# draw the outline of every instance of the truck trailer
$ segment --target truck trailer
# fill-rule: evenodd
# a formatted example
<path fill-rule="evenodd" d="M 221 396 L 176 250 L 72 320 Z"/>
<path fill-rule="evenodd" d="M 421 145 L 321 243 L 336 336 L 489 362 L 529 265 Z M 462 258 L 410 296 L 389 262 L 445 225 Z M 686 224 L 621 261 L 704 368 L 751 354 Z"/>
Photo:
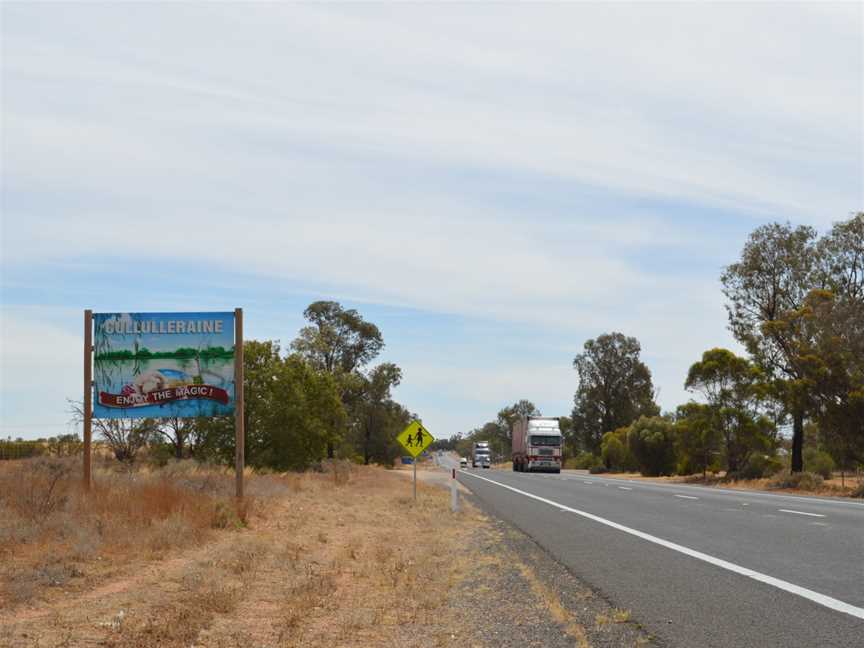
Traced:
<path fill-rule="evenodd" d="M 563 437 L 560 430 L 558 417 L 523 416 L 514 422 L 511 430 L 512 436 L 512 461 L 513 471 L 522 472 L 532 472 L 545 471 L 559 473 L 562 467 L 563 457 Z"/>

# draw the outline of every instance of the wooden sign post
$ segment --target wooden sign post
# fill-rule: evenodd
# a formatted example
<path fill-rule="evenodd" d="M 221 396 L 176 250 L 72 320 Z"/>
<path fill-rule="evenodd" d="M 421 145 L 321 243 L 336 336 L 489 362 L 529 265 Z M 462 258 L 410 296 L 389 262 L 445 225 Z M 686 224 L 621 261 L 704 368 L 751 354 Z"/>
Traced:
<path fill-rule="evenodd" d="M 92 397 L 93 393 L 92 376 L 93 329 L 92 324 L 92 310 L 88 309 L 84 311 L 84 360 L 83 427 L 83 483 L 85 490 L 89 491 L 92 483 L 91 475 L 92 414 Z"/>
<path fill-rule="evenodd" d="M 244 392 L 244 360 L 243 337 L 243 308 L 235 308 L 235 369 L 234 373 L 235 379 L 235 457 L 236 479 L 236 497 L 241 500 L 244 495 L 245 441 Z"/>

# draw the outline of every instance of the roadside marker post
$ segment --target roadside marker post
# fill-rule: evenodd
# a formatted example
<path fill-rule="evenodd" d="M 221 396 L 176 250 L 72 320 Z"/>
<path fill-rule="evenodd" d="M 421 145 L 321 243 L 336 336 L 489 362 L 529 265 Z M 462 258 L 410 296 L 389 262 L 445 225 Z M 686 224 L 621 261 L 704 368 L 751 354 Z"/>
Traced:
<path fill-rule="evenodd" d="M 421 453 L 425 451 L 435 440 L 431 433 L 423 427 L 421 423 L 415 420 L 410 423 L 397 437 L 397 440 L 413 458 L 413 494 L 415 502 L 417 498 L 416 488 L 417 484 L 417 459 Z"/>
<path fill-rule="evenodd" d="M 453 467 L 451 475 L 451 511 L 455 513 L 459 511 L 458 488 L 456 477 L 456 469 Z"/>

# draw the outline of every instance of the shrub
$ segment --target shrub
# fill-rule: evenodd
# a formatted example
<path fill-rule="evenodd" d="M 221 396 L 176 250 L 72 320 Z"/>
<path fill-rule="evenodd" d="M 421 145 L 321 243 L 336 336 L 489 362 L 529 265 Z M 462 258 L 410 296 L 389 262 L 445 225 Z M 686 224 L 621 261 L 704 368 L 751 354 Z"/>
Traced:
<path fill-rule="evenodd" d="M 601 453 L 602 459 L 605 465 L 614 470 L 618 470 L 622 469 L 625 462 L 626 448 L 624 444 L 614 433 L 605 433 L 601 445 Z"/>
<path fill-rule="evenodd" d="M 567 469 L 585 469 L 590 470 L 592 466 L 602 465 L 601 459 L 592 453 L 583 451 L 581 452 L 575 457 L 567 459 L 564 466 Z"/>
<path fill-rule="evenodd" d="M 10 460 L 21 459 L 40 456 L 45 453 L 45 448 L 43 443 L 35 441 L 12 441 L 0 440 L 0 460 Z"/>
<path fill-rule="evenodd" d="M 154 443 L 148 446 L 146 455 L 147 464 L 153 468 L 165 468 L 171 461 L 175 459 L 175 452 L 172 445 L 164 443 Z"/>
<path fill-rule="evenodd" d="M 40 522 L 65 505 L 67 501 L 73 467 L 69 460 L 54 458 L 41 457 L 22 461 L 4 476 L 8 483 L 5 488 L 0 488 L 0 498 L 4 499 L 20 515 L 36 522 Z"/>
<path fill-rule="evenodd" d="M 780 459 L 766 455 L 760 454 L 753 454 L 739 471 L 733 475 L 729 475 L 730 478 L 741 479 L 758 479 L 777 474 L 784 468 L 784 464 Z"/>
<path fill-rule="evenodd" d="M 768 487 L 776 489 L 784 488 L 788 489 L 809 490 L 817 490 L 823 485 L 824 481 L 820 475 L 808 472 L 800 472 L 802 473 L 782 474 L 778 474 L 768 482 Z"/>
<path fill-rule="evenodd" d="M 819 475 L 826 479 L 831 479 L 835 467 L 835 463 L 832 457 L 826 452 L 814 449 L 809 449 L 804 451 L 804 465 L 808 471 Z"/>
<path fill-rule="evenodd" d="M 632 425 L 627 438 L 630 450 L 639 465 L 640 472 L 644 475 L 649 476 L 669 475 L 673 473 L 676 461 L 675 448 L 675 433 L 674 424 L 661 417 L 647 417 L 643 416 Z"/>
<path fill-rule="evenodd" d="M 851 494 L 852 497 L 864 498 L 864 481 L 854 488 Z"/>
<path fill-rule="evenodd" d="M 595 474 L 608 473 L 608 469 L 602 463 L 602 462 L 597 464 L 590 467 L 588 472 L 591 474 Z"/>

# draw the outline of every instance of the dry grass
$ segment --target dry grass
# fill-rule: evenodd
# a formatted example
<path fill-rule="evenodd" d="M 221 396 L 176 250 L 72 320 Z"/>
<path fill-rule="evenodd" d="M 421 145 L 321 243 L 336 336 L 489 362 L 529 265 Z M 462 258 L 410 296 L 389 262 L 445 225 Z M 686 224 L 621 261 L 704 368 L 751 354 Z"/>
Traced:
<path fill-rule="evenodd" d="M 629 610 L 619 609 L 614 609 L 614 608 L 607 613 L 596 614 L 595 623 L 597 627 L 604 627 L 613 624 L 622 623 L 626 623 L 631 619 L 631 614 Z"/>
<path fill-rule="evenodd" d="M 557 594 L 541 582 L 530 568 L 522 563 L 518 564 L 523 576 L 530 585 L 535 594 L 551 615 L 564 629 L 566 633 L 572 637 L 579 648 L 591 648 L 584 627 L 578 622 L 572 613 L 563 606 Z"/>
<path fill-rule="evenodd" d="M 15 561 L 4 561 L 4 595 L 13 606 L 11 616 L 0 615 L 0 639 L 6 635 L 11 646 L 95 644 L 138 648 L 204 646 L 308 646 L 429 645 L 413 641 L 443 623 L 441 610 L 461 568 L 452 557 L 463 550 L 470 519 L 450 514 L 447 491 L 419 484 L 417 503 L 412 500 L 410 483 L 391 471 L 340 464 L 316 473 L 256 476 L 247 483 L 266 516 L 256 512 L 252 527 L 224 523 L 225 494 L 233 485 L 230 476 L 174 467 L 167 473 L 142 471 L 133 475 L 101 474 L 89 499 L 78 490 L 74 473 L 60 490 L 68 498 L 43 524 L 33 524 L 14 507 L 15 524 L 28 524 L 22 540 L 6 551 L 14 552 Z M 42 468 L 23 464 L 0 477 L 4 484 Z M 102 580 L 82 579 L 78 566 L 87 571 L 103 569 Z M 56 563 L 35 565 L 37 555 L 56 555 Z M 60 595 L 71 587 L 80 593 L 71 600 Z M 3 506 L 18 507 L 16 498 L 4 496 Z M 30 599 L 34 608 L 17 605 Z"/>
<path fill-rule="evenodd" d="M 463 528 L 453 525 L 446 492 L 419 484 L 417 504 L 411 498 L 411 485 L 399 476 L 379 469 L 359 468 L 354 471 L 350 484 L 341 488 L 331 482 L 314 480 L 309 483 L 302 509 L 319 510 L 321 515 L 308 520 L 285 548 L 291 559 L 292 568 L 284 583 L 273 629 L 276 645 L 297 646 L 367 645 L 398 644 L 406 626 L 434 623 L 457 571 L 451 557 L 458 549 Z"/>
<path fill-rule="evenodd" d="M 529 587 L 525 604 L 551 617 L 581 647 L 589 646 L 590 616 L 582 626 L 551 589 L 512 554 L 476 549 L 477 536 L 497 538 L 487 519 L 465 501 L 461 514 L 450 513 L 448 491 L 420 482 L 415 503 L 410 481 L 396 471 L 340 464 L 304 474 L 258 475 L 249 480 L 247 490 L 258 504 L 250 511 L 225 510 L 233 487 L 231 475 L 180 465 L 164 471 L 98 475 L 99 486 L 88 498 L 76 490 L 74 473 L 60 491 L 66 499 L 40 524 L 18 511 L 15 497 L 3 497 L 3 512 L 10 512 L 24 539 L 10 549 L 16 560 L 3 562 L 3 575 L 21 573 L 16 601 L 32 600 L 31 607 L 19 606 L 0 614 L 0 644 L 6 647 L 80 645 L 181 648 L 296 647 L 312 648 L 386 646 L 421 648 L 449 645 L 465 636 L 464 608 L 447 606 L 452 592 L 474 587 L 469 574 L 478 567 L 493 574 L 518 564 Z M 609 623 L 625 623 L 629 616 L 612 610 Z M 34 568 L 37 555 L 54 555 L 57 559 Z M 501 592 L 476 590 L 470 596 L 500 597 Z M 12 478 L 6 471 L 0 477 L 0 488 Z M 42 469 L 23 465 L 17 469 L 26 473 Z M 97 580 L 80 572 L 99 573 Z"/>
<path fill-rule="evenodd" d="M 62 587 L 92 571 L 89 565 L 121 565 L 140 558 L 159 559 L 178 549 L 199 545 L 209 538 L 213 528 L 240 528 L 248 521 L 250 501 L 238 508 L 230 496 L 231 478 L 219 470 L 199 468 L 193 464 L 174 465 L 163 471 L 115 471 L 111 463 L 95 471 L 91 493 L 85 493 L 81 483 L 80 460 L 37 458 L 0 463 L 0 588 L 0 608 L 10 608 L 30 601 L 53 587 Z"/>

